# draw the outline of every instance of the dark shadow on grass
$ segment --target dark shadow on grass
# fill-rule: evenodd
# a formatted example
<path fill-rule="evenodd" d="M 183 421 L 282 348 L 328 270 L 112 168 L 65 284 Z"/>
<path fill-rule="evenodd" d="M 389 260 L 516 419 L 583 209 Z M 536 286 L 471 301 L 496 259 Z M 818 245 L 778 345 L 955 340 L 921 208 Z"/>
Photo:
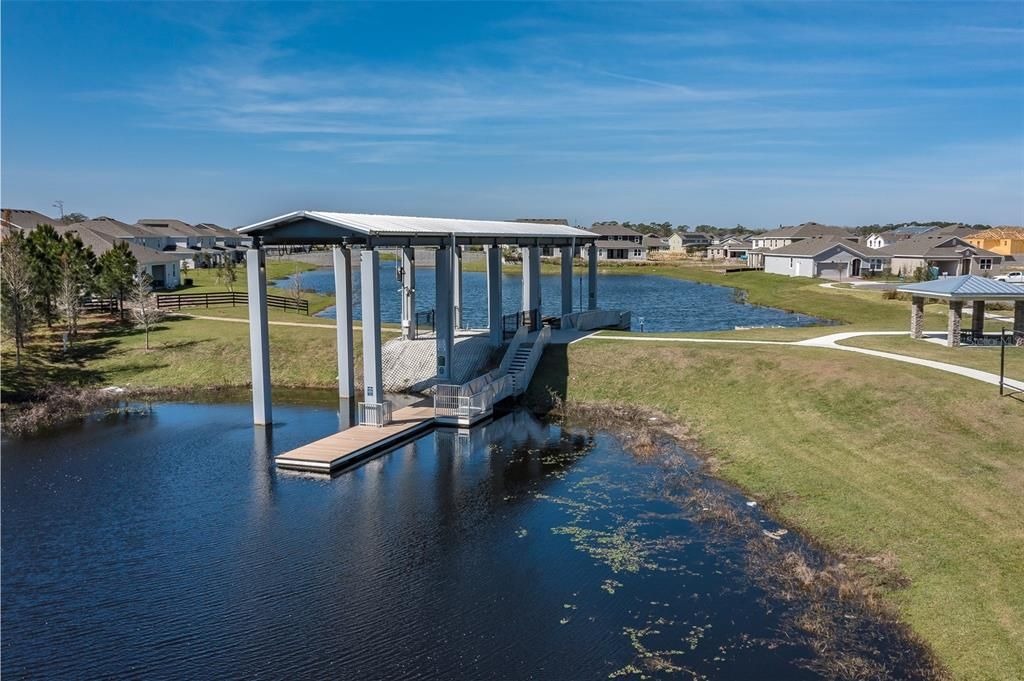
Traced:
<path fill-rule="evenodd" d="M 545 349 L 524 398 L 526 405 L 535 412 L 545 413 L 551 410 L 555 402 L 555 398 L 565 401 L 567 394 L 568 368 L 568 344 L 549 344 Z"/>

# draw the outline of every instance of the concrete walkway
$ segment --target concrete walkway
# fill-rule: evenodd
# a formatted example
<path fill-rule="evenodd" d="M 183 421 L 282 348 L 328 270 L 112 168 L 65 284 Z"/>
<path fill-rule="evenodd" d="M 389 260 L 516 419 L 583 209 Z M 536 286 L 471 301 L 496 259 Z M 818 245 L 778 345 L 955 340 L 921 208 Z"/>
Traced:
<path fill-rule="evenodd" d="M 574 337 L 568 334 L 559 341 L 566 343 L 577 343 L 592 339 L 607 339 L 637 342 L 670 342 L 686 343 L 772 345 L 814 347 L 847 351 L 923 366 L 963 376 L 995 385 L 999 384 L 999 375 L 953 364 L 893 353 L 841 345 L 837 342 L 861 336 L 906 336 L 908 332 L 898 331 L 878 331 L 876 332 L 847 332 L 835 333 L 800 341 L 775 341 L 744 339 L 726 339 L 642 336 L 602 335 L 596 332 L 589 335 Z M 336 324 L 316 324 L 297 322 L 269 321 L 270 325 L 331 329 L 335 328 Z M 248 324 L 248 319 L 243 319 L 175 313 L 179 316 L 198 319 Z M 1006 378 L 1003 384 L 1014 390 L 1024 390 L 1024 382 Z M 358 324 L 354 324 L 354 328 L 361 328 Z"/>
<path fill-rule="evenodd" d="M 800 341 L 773 341 L 741 339 L 681 338 L 606 335 L 588 336 L 579 340 L 598 339 L 609 339 L 646 342 L 718 343 L 726 344 L 781 345 L 786 346 L 811 347 L 847 351 L 922 366 L 955 374 L 994 385 L 999 385 L 999 375 L 953 364 L 893 353 L 837 344 L 841 341 L 862 336 L 908 336 L 907 332 L 897 331 L 877 331 L 875 332 L 844 332 L 830 334 Z M 1013 390 L 1024 390 L 1024 382 L 1005 378 L 1003 384 Z"/>

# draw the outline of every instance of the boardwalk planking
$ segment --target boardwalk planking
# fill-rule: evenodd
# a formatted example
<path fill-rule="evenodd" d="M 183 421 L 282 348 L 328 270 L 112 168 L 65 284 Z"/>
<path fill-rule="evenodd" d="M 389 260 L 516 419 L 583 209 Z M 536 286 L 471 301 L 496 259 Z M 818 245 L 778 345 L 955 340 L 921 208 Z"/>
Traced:
<path fill-rule="evenodd" d="M 385 451 L 400 442 L 429 429 L 434 426 L 434 414 L 432 406 L 421 403 L 395 410 L 390 424 L 380 427 L 358 425 L 274 457 L 276 464 L 281 468 L 327 473 L 357 463 L 371 455 Z"/>

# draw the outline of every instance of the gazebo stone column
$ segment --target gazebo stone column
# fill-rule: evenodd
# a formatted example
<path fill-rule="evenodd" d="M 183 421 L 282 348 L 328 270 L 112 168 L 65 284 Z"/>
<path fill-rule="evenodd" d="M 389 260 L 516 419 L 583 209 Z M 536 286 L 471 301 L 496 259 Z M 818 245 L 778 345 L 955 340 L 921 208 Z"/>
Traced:
<path fill-rule="evenodd" d="M 598 250 L 595 243 L 591 243 L 588 249 L 588 310 L 596 310 L 598 306 L 597 301 L 597 280 L 598 258 Z"/>
<path fill-rule="evenodd" d="M 455 246 L 453 250 L 452 269 L 453 267 L 452 278 L 453 312 L 454 310 L 453 324 L 455 329 L 459 329 L 463 328 L 462 320 L 463 304 L 463 251 L 461 246 Z"/>
<path fill-rule="evenodd" d="M 271 389 L 270 376 L 268 315 L 265 260 L 265 254 L 261 247 L 249 248 L 246 255 L 251 364 L 251 378 L 253 398 L 253 416 L 255 425 L 267 425 L 272 423 Z"/>
<path fill-rule="evenodd" d="M 453 379 L 452 365 L 454 358 L 454 309 L 452 273 L 453 256 L 451 247 L 442 247 L 437 249 L 435 260 L 435 273 L 436 279 L 435 320 L 437 379 L 443 383 L 450 383 Z"/>
<path fill-rule="evenodd" d="M 947 347 L 958 347 L 960 344 L 960 336 L 962 316 L 963 302 L 951 300 L 949 303 L 949 309 L 947 333 Z"/>
<path fill-rule="evenodd" d="M 985 320 L 985 300 L 974 300 L 972 306 L 972 324 L 971 326 L 973 335 L 978 336 L 983 335 Z"/>
<path fill-rule="evenodd" d="M 364 388 L 363 392 L 364 402 L 368 404 L 382 404 L 383 389 L 380 314 L 379 269 L 379 252 L 371 248 L 363 247 L 361 254 L 361 296 L 364 378 L 363 383 Z"/>
<path fill-rule="evenodd" d="M 912 296 L 911 313 L 911 337 L 915 339 L 919 339 L 923 338 L 924 297 L 916 296 Z"/>
<path fill-rule="evenodd" d="M 1015 345 L 1024 347 L 1024 300 L 1017 300 L 1014 304 L 1013 330 L 1015 334 Z"/>
<path fill-rule="evenodd" d="M 401 254 L 401 265 L 403 274 L 402 283 L 402 338 L 409 340 L 414 340 L 417 334 L 415 320 L 416 311 L 415 276 L 415 249 L 411 247 L 403 247 Z"/>
<path fill-rule="evenodd" d="M 562 316 L 571 314 L 573 310 L 573 289 L 572 285 L 573 265 L 573 249 L 570 247 L 562 247 L 560 251 L 561 255 L 561 312 Z"/>
<path fill-rule="evenodd" d="M 492 245 L 487 248 L 487 283 L 489 340 L 491 345 L 497 347 L 502 345 L 504 341 L 503 335 L 502 302 L 502 250 L 500 246 Z"/>
<path fill-rule="evenodd" d="M 354 371 L 353 314 L 351 250 L 345 245 L 333 248 L 333 259 L 336 296 L 336 326 L 338 370 L 338 383 L 339 397 L 344 400 L 355 398 Z"/>

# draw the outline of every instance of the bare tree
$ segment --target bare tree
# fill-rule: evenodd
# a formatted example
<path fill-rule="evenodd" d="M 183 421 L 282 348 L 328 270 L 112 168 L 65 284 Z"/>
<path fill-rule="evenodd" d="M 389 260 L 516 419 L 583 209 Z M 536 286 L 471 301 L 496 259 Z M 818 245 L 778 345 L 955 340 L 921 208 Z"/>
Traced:
<path fill-rule="evenodd" d="M 78 330 L 78 321 L 82 312 L 82 292 L 81 283 L 72 257 L 66 253 L 61 253 L 59 261 L 59 275 L 56 299 L 57 308 L 65 323 L 64 349 L 66 350 L 73 342 Z"/>
<path fill-rule="evenodd" d="M 150 348 L 150 332 L 155 324 L 163 317 L 163 313 L 157 306 L 157 302 L 153 294 L 150 277 L 140 270 L 132 289 L 130 299 L 131 316 L 136 326 L 143 329 L 145 333 L 145 347 L 148 352 Z"/>
<path fill-rule="evenodd" d="M 229 292 L 233 293 L 235 284 L 237 280 L 237 273 L 234 261 L 229 258 L 225 258 L 218 268 L 216 276 L 218 282 L 225 286 Z"/>
<path fill-rule="evenodd" d="M 24 236 L 19 233 L 13 233 L 3 241 L 0 253 L 0 290 L 2 297 L 3 330 L 14 338 L 16 350 L 16 366 L 20 367 L 21 354 L 25 344 L 25 337 L 32 324 L 33 312 L 33 276 L 30 258 Z"/>
<path fill-rule="evenodd" d="M 296 312 L 298 312 L 302 299 L 302 274 L 297 265 L 291 280 L 291 290 L 292 296 L 295 300 L 297 305 Z"/>

